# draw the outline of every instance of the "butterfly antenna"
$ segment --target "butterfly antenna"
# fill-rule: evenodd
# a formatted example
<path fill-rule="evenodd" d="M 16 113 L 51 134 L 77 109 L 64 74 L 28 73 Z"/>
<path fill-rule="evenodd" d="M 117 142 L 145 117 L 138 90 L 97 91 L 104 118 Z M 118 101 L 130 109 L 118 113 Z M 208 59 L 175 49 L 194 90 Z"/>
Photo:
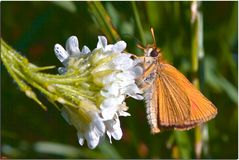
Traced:
<path fill-rule="evenodd" d="M 145 50 L 145 46 L 144 48 L 143 46 L 139 44 L 135 45 L 138 46 L 136 47 L 142 50 Z"/>
<path fill-rule="evenodd" d="M 157 47 L 155 38 L 154 31 L 153 27 L 150 27 L 151 32 L 154 43 L 155 44 L 153 44 L 155 48 Z"/>
<path fill-rule="evenodd" d="M 137 47 L 142 50 L 145 50 L 145 48 L 142 43 L 142 42 L 137 39 L 136 39 L 138 44 L 136 44 Z"/>

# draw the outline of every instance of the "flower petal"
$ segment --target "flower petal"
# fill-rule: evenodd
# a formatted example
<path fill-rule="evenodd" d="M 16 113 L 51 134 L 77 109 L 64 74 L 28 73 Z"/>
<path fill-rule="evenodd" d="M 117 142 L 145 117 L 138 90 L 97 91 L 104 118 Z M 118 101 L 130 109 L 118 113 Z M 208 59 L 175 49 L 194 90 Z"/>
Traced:
<path fill-rule="evenodd" d="M 117 115 L 116 114 L 112 120 L 105 121 L 105 123 L 107 130 L 107 134 L 111 142 L 111 136 L 116 140 L 120 140 L 122 137 L 122 131 L 120 127 L 120 123 L 119 119 Z"/>
<path fill-rule="evenodd" d="M 105 96 L 103 97 L 115 96 L 119 96 L 120 92 L 120 88 L 121 88 L 119 84 L 117 83 L 112 83 L 111 85 L 107 85 L 104 89 L 105 89 L 105 91 L 101 91 L 101 95 Z"/>
<path fill-rule="evenodd" d="M 113 51 L 117 52 L 121 52 L 124 51 L 127 45 L 124 41 L 118 41 L 118 42 L 114 44 L 112 48 L 113 50 Z"/>
<path fill-rule="evenodd" d="M 112 145 L 111 135 L 112 134 L 108 131 L 106 132 L 108 137 L 109 137 L 110 142 Z"/>
<path fill-rule="evenodd" d="M 68 116 L 67 111 L 67 109 L 66 111 L 64 107 L 63 106 L 61 113 L 62 116 L 68 124 L 72 125 L 72 124 Z"/>
<path fill-rule="evenodd" d="M 100 107 L 102 111 L 100 112 L 102 112 L 102 116 L 104 120 L 108 120 L 113 118 L 117 111 L 119 106 L 121 105 L 125 98 L 123 95 L 118 96 L 120 97 L 114 97 L 106 98 L 102 103 Z"/>
<path fill-rule="evenodd" d="M 121 87 L 124 88 L 124 87 L 129 85 L 133 83 L 135 83 L 135 81 L 133 75 L 129 74 L 131 73 L 125 72 L 120 72 L 122 73 L 118 73 L 116 76 L 116 77 L 120 82 Z"/>
<path fill-rule="evenodd" d="M 124 100 L 125 96 L 121 95 L 117 97 L 112 97 L 105 99 L 102 103 L 100 107 L 102 109 L 108 108 L 112 106 L 115 106 L 121 104 Z"/>
<path fill-rule="evenodd" d="M 91 52 L 89 48 L 87 46 L 83 46 L 82 51 L 83 54 L 89 54 Z"/>
<path fill-rule="evenodd" d="M 58 73 L 61 74 L 65 74 L 67 71 L 68 70 L 64 67 L 59 67 L 58 69 Z"/>
<path fill-rule="evenodd" d="M 105 131 L 105 126 L 102 119 L 97 115 L 97 119 L 96 117 L 94 121 L 94 126 L 98 135 L 103 136 L 103 135 Z"/>
<path fill-rule="evenodd" d="M 115 63 L 116 69 L 123 70 L 127 70 L 133 67 L 133 60 L 129 58 L 129 55 L 124 54 L 120 54 L 122 55 L 116 56 L 118 57 L 113 60 L 114 65 Z"/>
<path fill-rule="evenodd" d="M 127 112 L 123 111 L 119 111 L 119 116 L 124 116 L 125 117 L 130 116 L 132 115 Z"/>
<path fill-rule="evenodd" d="M 116 118 L 116 121 L 114 122 L 116 122 L 113 126 L 113 131 L 111 133 L 112 137 L 116 140 L 120 140 L 122 138 L 122 134 L 123 134 L 121 129 L 120 124 L 119 118 Z"/>
<path fill-rule="evenodd" d="M 78 40 L 76 36 L 72 36 L 69 38 L 68 39 L 66 43 L 66 51 L 71 55 L 79 55 L 80 53 L 79 45 Z"/>
<path fill-rule="evenodd" d="M 143 96 L 137 94 L 142 94 L 142 91 L 138 88 L 136 84 L 133 83 L 133 84 L 128 85 L 126 88 L 126 89 L 125 93 L 135 99 L 142 100 L 143 98 Z"/>
<path fill-rule="evenodd" d="M 65 50 L 60 44 L 56 44 L 54 48 L 54 50 L 56 57 L 61 61 L 59 62 L 63 62 L 66 61 L 69 57 L 69 55 Z"/>
<path fill-rule="evenodd" d="M 113 73 L 109 75 L 103 79 L 102 83 L 105 85 L 109 84 L 116 80 L 116 75 L 117 74 Z"/>
<path fill-rule="evenodd" d="M 107 41 L 106 37 L 102 36 L 98 36 L 98 39 L 97 48 L 105 48 L 107 45 Z"/>
<path fill-rule="evenodd" d="M 100 137 L 99 138 L 99 134 L 98 136 L 94 130 L 93 128 L 91 131 L 90 129 L 90 131 L 86 133 L 85 137 L 87 141 L 87 144 L 90 149 L 93 149 L 98 145 Z"/>
<path fill-rule="evenodd" d="M 137 66 L 133 68 L 130 70 L 130 71 L 132 75 L 133 75 L 135 79 L 139 77 L 139 76 L 143 74 L 143 68 L 141 66 Z"/>
<path fill-rule="evenodd" d="M 143 61 L 140 59 L 134 59 L 134 61 L 133 65 L 135 66 L 141 64 L 139 65 L 143 65 Z"/>
<path fill-rule="evenodd" d="M 127 112 L 126 112 L 128 109 L 128 107 L 127 107 L 125 102 L 123 102 L 120 106 L 118 110 L 118 116 L 126 116 L 124 117 L 129 116 L 131 115 Z"/>
<path fill-rule="evenodd" d="M 113 48 L 112 50 L 113 46 L 114 45 L 110 44 L 106 46 L 105 47 L 104 49 L 105 53 L 109 53 L 107 54 L 112 53 L 113 53 Z"/>
<path fill-rule="evenodd" d="M 117 107 L 113 106 L 106 108 L 102 109 L 102 110 L 101 114 L 104 120 L 105 122 L 105 120 L 109 120 L 113 118 L 117 111 Z"/>
<path fill-rule="evenodd" d="M 82 134 L 78 132 L 77 135 L 79 144 L 82 146 L 84 143 L 84 137 L 81 135 Z"/>

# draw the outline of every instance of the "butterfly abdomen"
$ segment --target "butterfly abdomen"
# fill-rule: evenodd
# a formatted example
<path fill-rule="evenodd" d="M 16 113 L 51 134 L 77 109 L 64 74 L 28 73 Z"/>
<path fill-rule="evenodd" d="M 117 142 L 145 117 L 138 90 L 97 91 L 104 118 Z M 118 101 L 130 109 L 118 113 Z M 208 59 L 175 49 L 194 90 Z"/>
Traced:
<path fill-rule="evenodd" d="M 158 124 L 158 112 L 157 108 L 151 103 L 154 103 L 154 101 L 152 101 L 154 95 L 152 87 L 154 86 L 151 86 L 151 87 L 146 90 L 145 90 L 144 94 L 146 105 L 146 109 L 147 119 L 151 129 L 151 133 L 155 134 L 156 133 L 160 132 L 160 130 Z"/>

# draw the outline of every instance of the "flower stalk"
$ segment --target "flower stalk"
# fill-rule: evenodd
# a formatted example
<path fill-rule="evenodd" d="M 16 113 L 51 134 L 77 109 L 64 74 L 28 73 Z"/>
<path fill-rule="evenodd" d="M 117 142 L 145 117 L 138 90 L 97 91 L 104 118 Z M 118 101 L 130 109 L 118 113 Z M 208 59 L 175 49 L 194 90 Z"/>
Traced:
<path fill-rule="evenodd" d="M 193 36 L 192 39 L 192 71 L 194 76 L 193 79 L 193 84 L 198 88 L 202 88 L 202 84 L 204 81 L 204 71 L 203 64 L 204 58 L 203 37 L 203 15 L 200 9 L 201 2 L 197 1 L 193 1 L 191 5 L 191 15 L 192 15 L 191 19 Z M 197 158 L 200 158 L 202 154 L 202 148 L 207 155 L 208 151 L 208 129 L 206 124 L 201 125 L 203 126 L 199 126 L 195 128 L 195 153 Z M 199 72 L 200 74 L 201 75 L 197 76 Z"/>
<path fill-rule="evenodd" d="M 140 40 L 142 41 L 143 45 L 146 45 L 146 41 L 145 41 L 143 29 L 142 24 L 140 20 L 140 18 L 139 13 L 137 8 L 136 3 L 135 1 L 131 1 L 132 6 L 135 19 L 137 28 L 138 30 L 138 32 L 140 36 Z"/>
<path fill-rule="evenodd" d="M 103 32 L 109 39 L 111 41 L 116 41 L 120 39 L 120 37 L 116 30 L 111 21 L 111 19 L 107 12 L 102 4 L 102 2 L 98 1 L 88 1 L 89 11 L 90 11 L 92 16 L 93 16 L 93 20 L 98 24 L 100 28 Z"/>
<path fill-rule="evenodd" d="M 47 109 L 46 108 L 43 104 L 37 97 L 35 92 L 32 90 L 32 86 L 33 87 L 37 89 L 45 95 L 47 96 L 47 98 L 53 102 L 59 102 L 60 99 L 62 99 L 66 105 L 73 107 L 77 107 L 77 104 L 71 102 L 68 96 L 65 95 L 74 95 L 71 93 L 75 91 L 67 91 L 62 94 L 58 94 L 61 92 L 61 88 L 58 85 L 58 83 L 65 85 L 72 84 L 72 81 L 79 81 L 80 83 L 81 77 L 75 76 L 70 77 L 66 76 L 54 75 L 41 72 L 39 72 L 47 69 L 52 68 L 53 68 L 53 66 L 43 67 L 38 67 L 33 64 L 29 63 L 28 60 L 17 52 L 4 42 L 4 40 L 1 40 L 1 47 L 2 51 L 1 56 L 2 61 L 9 73 L 13 78 L 16 82 L 20 88 L 28 97 L 33 99 L 34 100 L 45 110 Z M 77 99 L 73 97 L 72 98 L 73 101 L 77 101 Z"/>

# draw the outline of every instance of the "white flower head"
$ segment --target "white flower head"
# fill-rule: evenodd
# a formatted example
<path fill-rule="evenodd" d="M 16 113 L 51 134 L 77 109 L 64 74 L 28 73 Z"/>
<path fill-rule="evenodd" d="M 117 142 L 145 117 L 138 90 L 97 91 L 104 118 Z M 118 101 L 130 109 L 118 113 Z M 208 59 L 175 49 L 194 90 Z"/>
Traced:
<path fill-rule="evenodd" d="M 132 55 L 124 52 L 127 44 L 123 41 L 119 41 L 114 44 L 107 44 L 107 39 L 103 36 L 99 36 L 97 46 L 92 52 L 88 47 L 84 46 L 80 51 L 78 40 L 75 36 L 71 36 L 66 43 L 66 51 L 61 45 L 57 44 L 55 46 L 55 53 L 58 59 L 64 64 L 65 68 L 61 67 L 58 69 L 60 74 L 70 75 L 72 74 L 80 79 L 78 83 L 74 83 L 74 87 L 79 89 L 79 102 L 76 108 L 69 108 L 69 106 L 63 106 L 62 113 L 64 118 L 77 129 L 77 133 L 80 145 L 83 145 L 85 139 L 86 140 L 89 148 L 93 149 L 98 145 L 100 138 L 107 134 L 111 143 L 111 136 L 116 140 L 120 140 L 122 136 L 122 129 L 121 131 L 119 116 L 131 116 L 127 111 L 128 108 L 125 103 L 125 98 L 129 96 L 136 99 L 141 100 L 143 99 L 142 93 L 136 84 L 135 80 L 144 72 L 141 66 L 141 61 L 137 59 L 132 59 Z M 79 75 L 74 75 L 73 73 L 77 73 Z"/>

